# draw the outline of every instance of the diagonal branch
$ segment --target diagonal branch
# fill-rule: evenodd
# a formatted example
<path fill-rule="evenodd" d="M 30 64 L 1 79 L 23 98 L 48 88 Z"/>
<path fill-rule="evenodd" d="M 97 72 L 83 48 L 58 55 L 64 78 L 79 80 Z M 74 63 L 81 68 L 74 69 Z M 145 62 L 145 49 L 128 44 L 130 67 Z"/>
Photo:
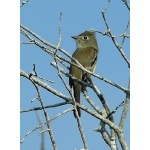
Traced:
<path fill-rule="evenodd" d="M 62 106 L 68 104 L 73 104 L 73 102 L 71 101 L 69 102 L 63 102 L 51 105 L 45 106 L 44 107 L 45 109 L 50 108 L 52 108 Z M 41 110 L 44 108 L 40 107 L 37 107 L 33 108 L 25 110 L 20 110 L 20 113 L 23 113 L 33 111 Z"/>
<path fill-rule="evenodd" d="M 34 77 L 29 77 L 29 75 L 25 72 L 22 70 L 20 70 L 20 75 L 30 80 L 30 81 L 34 81 L 34 83 L 35 83 L 47 90 L 57 96 L 63 99 L 67 102 L 69 102 L 73 99 L 70 99 L 70 98 L 66 96 L 54 89 L 49 86 L 48 84 L 43 82 L 39 80 Z"/>
<path fill-rule="evenodd" d="M 127 2 L 127 0 L 123 0 L 121 1 L 125 4 L 129 11 L 130 11 L 130 8 Z"/>
<path fill-rule="evenodd" d="M 113 36 L 108 24 L 106 20 L 105 13 L 104 11 L 101 11 L 105 24 L 107 28 L 107 33 L 110 35 L 111 39 L 116 47 L 119 51 L 122 56 L 127 63 L 129 68 L 130 68 L 130 63 L 122 48 L 120 47 L 115 39 L 115 37 Z"/>
<path fill-rule="evenodd" d="M 29 0 L 25 0 L 20 4 L 20 8 L 21 7 L 26 4 Z"/>
<path fill-rule="evenodd" d="M 32 82 L 36 89 L 38 94 L 38 99 L 42 107 L 44 114 L 47 124 L 48 130 L 47 130 L 49 134 L 52 145 L 54 149 L 55 150 L 57 150 L 56 145 L 56 144 L 53 133 L 50 123 L 47 122 L 50 120 L 47 112 L 45 108 L 44 109 L 44 104 L 41 96 L 40 91 L 37 84 L 32 80 L 31 82 Z"/>
<path fill-rule="evenodd" d="M 130 101 L 130 93 L 127 93 L 126 96 L 124 107 L 121 118 L 119 125 L 119 126 L 122 130 L 125 122 L 125 119 L 127 115 L 129 105 Z M 129 80 L 128 87 L 130 90 L 130 82 Z"/>

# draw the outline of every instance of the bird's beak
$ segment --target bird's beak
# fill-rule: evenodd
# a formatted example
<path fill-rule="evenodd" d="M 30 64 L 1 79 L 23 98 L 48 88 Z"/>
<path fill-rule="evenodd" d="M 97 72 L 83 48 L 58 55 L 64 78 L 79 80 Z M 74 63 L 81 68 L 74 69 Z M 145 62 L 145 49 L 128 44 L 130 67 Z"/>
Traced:
<path fill-rule="evenodd" d="M 72 38 L 76 40 L 77 38 L 77 36 L 71 36 Z"/>

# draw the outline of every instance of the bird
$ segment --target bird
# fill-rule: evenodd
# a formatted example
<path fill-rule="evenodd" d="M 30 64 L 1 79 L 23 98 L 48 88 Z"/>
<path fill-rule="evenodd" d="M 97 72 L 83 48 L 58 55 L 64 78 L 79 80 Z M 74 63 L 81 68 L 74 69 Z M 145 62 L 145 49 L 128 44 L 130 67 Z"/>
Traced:
<path fill-rule="evenodd" d="M 86 69 L 94 73 L 96 67 L 98 55 L 99 50 L 95 34 L 95 31 L 91 31 L 91 30 L 83 32 L 77 36 L 71 36 L 76 42 L 76 47 L 77 47 L 72 56 L 73 59 L 74 58 Z M 77 82 L 70 78 L 69 79 L 69 84 L 72 89 L 73 87 L 74 97 L 76 102 L 79 103 L 80 103 L 80 93 L 84 91 L 82 90 L 85 90 L 85 86 Z M 70 65 L 70 69 L 69 73 L 74 77 L 83 81 L 86 82 L 88 81 L 87 77 L 87 73 L 83 71 L 75 66 L 71 64 Z M 81 117 L 81 111 L 79 107 L 78 106 L 76 107 L 78 114 L 78 116 Z M 77 118 L 75 111 L 74 109 L 74 117 Z M 74 63 L 76 62 L 72 59 L 71 58 L 71 62 Z"/>

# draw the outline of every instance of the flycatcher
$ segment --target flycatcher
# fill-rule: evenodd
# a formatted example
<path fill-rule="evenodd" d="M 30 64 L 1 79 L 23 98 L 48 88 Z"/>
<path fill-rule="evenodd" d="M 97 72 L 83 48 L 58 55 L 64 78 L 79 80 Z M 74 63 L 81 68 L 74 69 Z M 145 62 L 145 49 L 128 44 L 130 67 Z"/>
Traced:
<path fill-rule="evenodd" d="M 72 36 L 73 39 L 75 39 L 77 48 L 73 54 L 72 57 L 76 59 L 84 68 L 92 72 L 94 72 L 96 66 L 97 60 L 98 51 L 99 51 L 94 31 L 86 31 L 76 36 Z M 69 82 L 71 88 L 73 87 L 75 101 L 78 103 L 80 103 L 80 92 L 84 90 L 85 88 L 85 86 L 83 86 L 75 81 L 73 81 L 70 77 Z M 86 73 L 80 69 L 74 66 L 75 65 L 70 65 L 70 74 L 75 77 L 85 82 L 87 82 L 87 73 Z M 81 112 L 79 107 L 77 107 L 78 115 L 81 116 Z M 74 115 L 76 118 L 76 115 L 74 111 Z M 75 63 L 73 60 L 71 61 L 74 63 Z"/>

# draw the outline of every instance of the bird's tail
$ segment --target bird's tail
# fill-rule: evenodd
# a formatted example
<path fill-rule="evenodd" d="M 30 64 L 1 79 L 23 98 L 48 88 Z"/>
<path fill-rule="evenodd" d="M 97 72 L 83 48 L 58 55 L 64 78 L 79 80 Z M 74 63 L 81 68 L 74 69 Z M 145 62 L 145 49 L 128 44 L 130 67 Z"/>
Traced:
<path fill-rule="evenodd" d="M 75 101 L 78 103 L 80 103 L 80 97 L 81 85 L 76 82 L 74 84 L 74 93 Z M 78 114 L 78 116 L 81 117 L 81 111 L 79 107 L 78 106 L 76 107 Z M 74 115 L 76 119 L 76 114 L 74 109 Z"/>

